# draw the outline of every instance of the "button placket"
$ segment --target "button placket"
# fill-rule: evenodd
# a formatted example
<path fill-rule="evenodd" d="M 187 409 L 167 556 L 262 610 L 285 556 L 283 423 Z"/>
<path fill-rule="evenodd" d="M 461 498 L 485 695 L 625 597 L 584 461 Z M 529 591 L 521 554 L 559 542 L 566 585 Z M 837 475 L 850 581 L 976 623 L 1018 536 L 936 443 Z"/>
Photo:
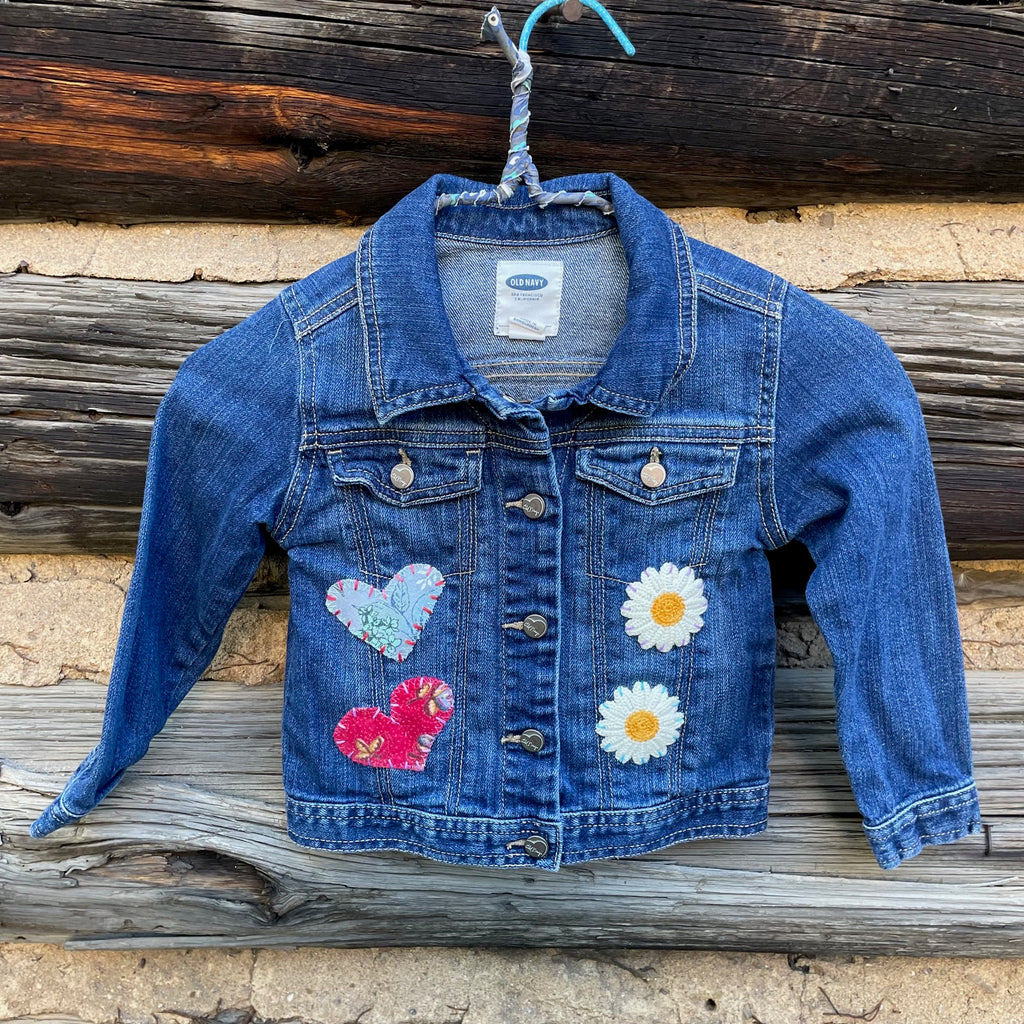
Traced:
<path fill-rule="evenodd" d="M 560 799 L 557 744 L 554 733 L 558 692 L 558 642 L 555 615 L 559 607 L 559 572 L 561 518 L 558 500 L 558 475 L 554 451 L 538 451 L 539 432 L 533 432 L 529 445 L 513 446 L 498 477 L 511 485 L 501 494 L 504 578 L 502 618 L 516 621 L 500 621 L 507 681 L 503 711 L 506 728 L 494 738 L 502 748 L 512 747 L 501 761 L 504 799 L 520 805 L 539 821 L 524 824 L 524 830 L 507 847 L 536 860 L 557 856 L 557 835 L 543 835 L 547 819 L 557 819 Z M 506 635 L 509 629 L 522 633 L 521 638 Z M 497 458 L 509 449 L 499 449 Z"/>

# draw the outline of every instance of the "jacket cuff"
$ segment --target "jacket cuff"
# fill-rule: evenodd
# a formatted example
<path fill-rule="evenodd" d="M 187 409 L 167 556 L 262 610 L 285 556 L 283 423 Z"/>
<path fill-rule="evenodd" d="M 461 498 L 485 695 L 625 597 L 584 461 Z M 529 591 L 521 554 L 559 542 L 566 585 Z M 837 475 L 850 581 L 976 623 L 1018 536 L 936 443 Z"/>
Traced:
<path fill-rule="evenodd" d="M 982 825 L 978 796 L 975 781 L 964 786 L 932 797 L 919 800 L 877 825 L 864 827 L 869 843 L 879 865 L 884 869 L 894 868 L 903 861 L 918 854 L 925 845 L 951 843 L 968 835 L 982 832 Z"/>
<path fill-rule="evenodd" d="M 65 811 L 58 798 L 54 800 L 30 826 L 30 835 L 34 838 L 40 838 L 50 834 L 55 831 L 76 820 L 77 816 L 72 816 Z"/>

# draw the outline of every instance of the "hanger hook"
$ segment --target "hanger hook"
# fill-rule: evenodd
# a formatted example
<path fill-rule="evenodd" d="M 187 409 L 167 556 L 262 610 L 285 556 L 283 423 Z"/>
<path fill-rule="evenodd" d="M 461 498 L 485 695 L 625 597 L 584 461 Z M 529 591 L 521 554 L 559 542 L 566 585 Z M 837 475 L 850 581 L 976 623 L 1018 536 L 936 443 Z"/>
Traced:
<path fill-rule="evenodd" d="M 481 40 L 498 42 L 514 69 L 511 84 L 513 99 L 510 121 L 510 143 L 507 160 L 499 184 L 495 187 L 472 192 L 438 194 L 435 203 L 435 214 L 446 207 L 464 204 L 481 205 L 495 202 L 499 205 L 513 195 L 519 183 L 523 183 L 539 208 L 552 204 L 596 207 L 605 215 L 614 214 L 614 206 L 610 200 L 589 190 L 549 192 L 541 187 L 538 171 L 529 153 L 527 142 L 527 128 L 530 117 L 529 103 L 533 74 L 532 61 L 524 45 L 517 46 L 505 30 L 497 7 L 493 6 L 484 17 L 480 35 Z M 599 12 L 632 56 L 635 49 L 604 9 L 593 0 L 586 0 L 587 4 Z M 561 0 L 545 0 L 529 19 L 520 38 L 524 43 L 536 18 Z"/>
<path fill-rule="evenodd" d="M 635 55 L 636 51 L 634 46 L 604 6 L 596 0 L 579 0 L 583 5 L 592 9 L 599 14 L 602 19 L 629 56 Z M 546 12 L 561 4 L 564 0 L 545 0 L 530 14 L 521 32 L 519 42 L 519 49 L 526 50 L 530 35 L 534 26 Z"/>

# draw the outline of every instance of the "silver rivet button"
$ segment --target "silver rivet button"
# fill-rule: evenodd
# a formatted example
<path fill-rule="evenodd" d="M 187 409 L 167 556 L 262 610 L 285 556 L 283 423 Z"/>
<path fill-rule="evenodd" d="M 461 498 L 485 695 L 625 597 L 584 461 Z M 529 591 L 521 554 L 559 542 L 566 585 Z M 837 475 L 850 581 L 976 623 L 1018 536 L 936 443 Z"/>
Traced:
<path fill-rule="evenodd" d="M 523 622 L 523 631 L 531 638 L 536 639 L 542 637 L 546 634 L 548 626 L 547 620 L 540 614 L 533 613 L 526 616 Z"/>
<path fill-rule="evenodd" d="M 413 482 L 415 474 L 412 467 L 403 463 L 399 463 L 392 468 L 390 474 L 391 484 L 398 489 L 407 489 Z"/>
<path fill-rule="evenodd" d="M 531 857 L 536 859 L 546 856 L 549 850 L 549 844 L 545 837 L 540 835 L 535 835 L 527 838 L 524 844 L 525 852 Z"/>
<path fill-rule="evenodd" d="M 521 501 L 521 506 L 524 513 L 529 519 L 538 519 L 544 514 L 546 507 L 545 499 L 539 494 L 532 492 L 524 496 Z"/>
<path fill-rule="evenodd" d="M 544 742 L 543 734 L 538 730 L 530 728 L 523 731 L 520 736 L 520 741 L 522 748 L 529 752 L 537 752 L 542 749 Z"/>
<path fill-rule="evenodd" d="M 659 487 L 666 481 L 666 471 L 663 465 L 659 462 L 648 462 L 642 468 L 640 474 L 641 480 L 644 485 L 648 487 L 655 488 Z"/>

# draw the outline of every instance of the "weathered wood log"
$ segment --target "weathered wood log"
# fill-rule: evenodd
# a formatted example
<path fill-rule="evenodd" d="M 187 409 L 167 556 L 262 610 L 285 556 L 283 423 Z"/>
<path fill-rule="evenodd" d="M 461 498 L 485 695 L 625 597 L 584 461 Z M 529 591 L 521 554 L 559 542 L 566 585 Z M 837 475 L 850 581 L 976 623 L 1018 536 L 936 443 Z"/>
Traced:
<path fill-rule="evenodd" d="M 497 183 L 507 151 L 511 68 L 498 46 L 479 40 L 485 5 L 437 3 L 404 6 L 309 0 L 299 8 L 270 10 L 255 0 L 207 0 L 202 12 L 158 1 L 0 3 L 0 217 L 13 221 L 68 216 L 128 223 L 147 220 L 347 221 L 378 215 L 435 171 L 446 170 Z M 614 13 L 638 50 L 628 59 L 593 12 L 572 25 L 553 14 L 535 28 L 529 44 L 535 67 L 529 142 L 543 179 L 584 170 L 613 169 L 660 206 L 722 204 L 762 208 L 873 197 L 1012 200 L 1024 197 L 1024 126 L 1019 99 L 1024 25 L 1015 9 L 931 0 L 727 0 L 714 5 L 689 0 L 669 6 L 640 0 Z M 531 4 L 502 8 L 506 26 L 516 40 Z"/>
<path fill-rule="evenodd" d="M 299 848 L 286 837 L 280 760 L 281 686 L 250 688 L 202 679 L 116 790 L 80 823 L 38 841 L 27 837 L 27 827 L 99 736 L 104 688 L 82 680 L 34 690 L 5 689 L 0 734 L 0 938 L 56 942 L 83 947 L 337 945 L 618 945 L 693 948 L 1000 956 L 1024 955 L 1024 822 L 1018 794 L 1024 744 L 1024 675 L 1002 672 L 969 672 L 968 685 L 977 778 L 987 834 L 927 848 L 891 872 L 878 869 L 865 840 L 836 743 L 830 671 L 778 670 L 769 826 L 765 832 L 739 840 L 701 839 L 638 857 L 587 862 L 552 873 L 452 866 L 395 850 L 347 854 Z"/>
<path fill-rule="evenodd" d="M 187 354 L 269 301 L 284 285 L 236 285 L 197 281 L 177 285 L 15 274 L 0 278 L 4 315 L 0 327 L 0 551 L 38 553 L 67 551 L 132 553 L 135 549 L 152 420 L 159 401 Z M 933 452 L 952 558 L 1021 557 L 1024 553 L 1024 354 L 1019 331 L 1019 311 L 1024 299 L 1024 283 L 998 282 L 863 285 L 819 296 L 877 328 L 897 354 L 918 391 Z"/>

